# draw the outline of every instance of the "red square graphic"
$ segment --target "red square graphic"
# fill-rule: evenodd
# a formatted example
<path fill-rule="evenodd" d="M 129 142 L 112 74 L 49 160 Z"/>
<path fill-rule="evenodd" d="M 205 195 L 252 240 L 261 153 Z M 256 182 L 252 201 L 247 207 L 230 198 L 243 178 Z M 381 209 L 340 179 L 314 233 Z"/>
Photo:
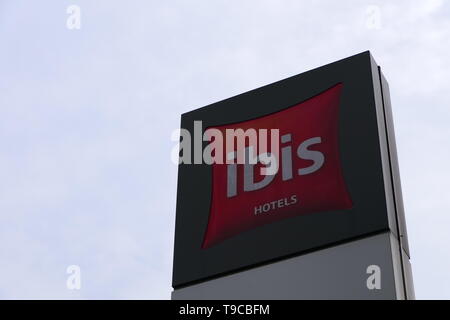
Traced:
<path fill-rule="evenodd" d="M 290 217 L 318 212 L 350 209 L 353 205 L 343 177 L 340 160 L 338 139 L 339 107 L 342 84 L 337 85 L 303 102 L 278 112 L 255 119 L 233 124 L 214 127 L 219 130 L 226 136 L 226 129 L 267 129 L 270 133 L 271 129 L 279 129 L 278 172 L 269 178 L 260 174 L 260 168 L 265 166 L 259 163 L 249 169 L 243 164 L 237 164 L 232 171 L 229 164 L 212 164 L 212 195 L 208 225 L 204 237 L 202 248 L 206 249 L 242 232 L 266 224 Z M 247 140 L 246 147 L 250 146 Z"/>

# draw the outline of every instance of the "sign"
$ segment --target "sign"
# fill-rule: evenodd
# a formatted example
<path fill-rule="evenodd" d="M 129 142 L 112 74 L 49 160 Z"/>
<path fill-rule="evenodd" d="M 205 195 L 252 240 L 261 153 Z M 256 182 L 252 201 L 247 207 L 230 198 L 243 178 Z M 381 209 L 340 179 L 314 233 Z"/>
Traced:
<path fill-rule="evenodd" d="M 280 154 L 277 158 L 278 171 L 272 175 L 261 175 L 260 162 L 239 164 L 212 164 L 212 195 L 208 226 L 202 247 L 207 248 L 227 238 L 252 228 L 293 216 L 325 211 L 351 209 L 352 202 L 345 184 L 340 163 L 338 132 L 339 101 L 343 84 L 337 85 L 312 98 L 281 111 L 252 120 L 216 127 L 225 136 L 228 129 L 258 130 L 279 129 L 279 138 Z M 250 145 L 250 140 L 246 143 L 245 150 L 260 150 L 257 139 L 253 139 L 256 145 Z"/>
<path fill-rule="evenodd" d="M 401 202 L 401 194 L 396 183 L 396 156 L 388 143 L 393 141 L 390 119 L 382 91 L 382 74 L 368 51 L 184 114 L 181 119 L 181 128 L 194 139 L 182 138 L 181 162 L 179 166 L 173 278 L 173 287 L 177 288 L 280 260 L 304 254 L 363 237 L 389 231 L 402 243 L 401 247 L 409 256 Z M 186 143 L 192 148 L 193 152 L 187 152 Z M 236 144 L 239 135 L 245 138 Z M 199 160 L 203 156 L 201 163 L 193 164 Z"/>

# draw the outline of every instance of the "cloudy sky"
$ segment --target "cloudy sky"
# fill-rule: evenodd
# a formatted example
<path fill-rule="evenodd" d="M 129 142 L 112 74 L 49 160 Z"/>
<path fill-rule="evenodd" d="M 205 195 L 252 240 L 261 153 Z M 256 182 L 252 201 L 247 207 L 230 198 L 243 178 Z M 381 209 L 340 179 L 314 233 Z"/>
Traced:
<path fill-rule="evenodd" d="M 162 1 L 137 0 L 0 0 L 0 298 L 120 299 L 125 298 L 170 298 L 177 167 L 170 161 L 171 132 L 179 126 L 181 113 L 258 87 L 365 50 L 371 51 L 390 83 L 416 294 L 418 298 L 450 298 L 450 168 L 450 86 L 450 1 L 433 0 L 364 1 L 358 0 L 334 1 L 263 0 L 223 1 L 216 0 Z M 81 266 L 82 290 L 68 290 L 66 269 L 70 265 Z M 67 7 L 74 4 L 81 8 L 81 29 L 67 29 Z"/>

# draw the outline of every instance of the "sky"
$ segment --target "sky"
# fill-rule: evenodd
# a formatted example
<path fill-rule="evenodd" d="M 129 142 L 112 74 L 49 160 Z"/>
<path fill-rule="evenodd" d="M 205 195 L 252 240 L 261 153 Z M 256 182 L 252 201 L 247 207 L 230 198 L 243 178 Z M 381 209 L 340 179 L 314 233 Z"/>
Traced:
<path fill-rule="evenodd" d="M 279 80 L 369 49 L 389 81 L 392 102 L 416 297 L 420 299 L 450 299 L 450 171 L 449 167 L 450 149 L 450 63 L 450 2 L 440 0 L 344 1 L 246 0 L 241 1 L 203 0 L 177 1 L 119 0 L 0 0 L 0 299 L 170 299 L 175 212 L 177 167 L 170 161 L 172 132 L 179 127 L 182 113 Z M 80 266 L 81 290 L 68 290 L 66 269 L 72 265 Z M 80 29 L 69 29 L 67 7 L 77 5 L 80 9 Z"/>

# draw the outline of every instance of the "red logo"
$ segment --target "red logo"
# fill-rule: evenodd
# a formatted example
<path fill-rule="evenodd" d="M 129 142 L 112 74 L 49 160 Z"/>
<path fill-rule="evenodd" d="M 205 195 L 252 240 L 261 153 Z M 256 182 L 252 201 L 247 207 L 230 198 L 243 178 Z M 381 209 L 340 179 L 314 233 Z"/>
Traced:
<path fill-rule="evenodd" d="M 208 248 L 226 239 L 252 228 L 290 217 L 317 212 L 348 209 L 352 207 L 352 202 L 346 187 L 341 168 L 339 153 L 338 128 L 339 106 L 342 84 L 339 84 L 308 100 L 281 111 L 255 119 L 234 124 L 214 127 L 225 135 L 227 129 L 279 130 L 279 149 L 276 156 L 278 168 L 275 174 L 263 174 L 263 169 L 267 163 L 262 162 L 263 154 L 252 155 L 253 148 L 260 150 L 261 141 L 257 141 L 258 146 L 252 146 L 249 141 L 245 145 L 245 153 L 248 159 L 254 156 L 255 162 L 242 164 L 212 164 L 212 198 L 208 225 L 201 248 Z M 271 152 L 270 147 L 265 150 Z"/>

